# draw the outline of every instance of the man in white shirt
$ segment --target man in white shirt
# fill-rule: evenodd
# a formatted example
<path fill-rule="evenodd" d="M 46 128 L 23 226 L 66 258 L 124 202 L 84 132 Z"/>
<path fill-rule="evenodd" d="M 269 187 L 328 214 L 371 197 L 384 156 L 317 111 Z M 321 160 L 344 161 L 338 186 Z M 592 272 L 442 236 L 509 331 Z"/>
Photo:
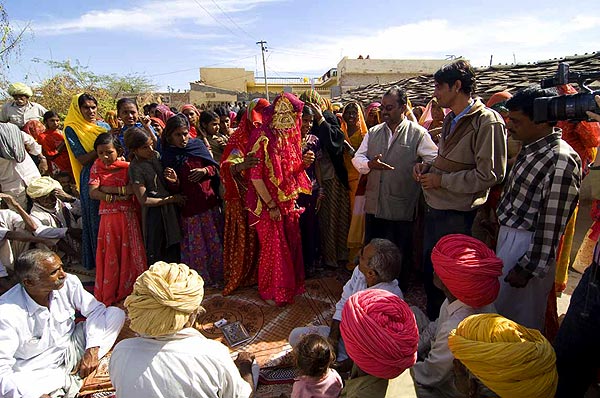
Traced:
<path fill-rule="evenodd" d="M 37 103 L 29 101 L 29 98 L 34 94 L 30 87 L 22 83 L 12 83 L 8 89 L 8 93 L 13 97 L 13 101 L 7 101 L 0 110 L 0 121 L 14 124 L 20 129 L 30 120 L 40 120 L 47 111 L 43 106 Z"/>
<path fill-rule="evenodd" d="M 413 308 L 419 329 L 420 337 L 418 351 L 420 361 L 415 364 L 411 370 L 419 397 L 465 398 L 465 395 L 456 388 L 453 370 L 454 357 L 448 346 L 448 334 L 465 318 L 474 314 L 496 312 L 493 304 L 498 294 L 500 286 L 499 277 L 502 273 L 502 261 L 482 242 L 472 237 L 460 234 L 453 234 L 442 237 L 433 249 L 431 257 L 434 269 L 434 283 L 446 296 L 439 313 L 439 317 L 436 321 L 428 323 L 428 318 L 418 308 Z"/>
<path fill-rule="evenodd" d="M 354 270 L 350 280 L 344 286 L 341 298 L 336 305 L 336 310 L 332 318 L 331 326 L 317 326 L 301 327 L 293 329 L 288 340 L 293 348 L 305 335 L 315 333 L 328 337 L 335 350 L 337 360 L 334 367 L 343 372 L 350 370 L 352 363 L 347 354 L 340 333 L 340 323 L 342 319 L 342 311 L 345 304 L 352 295 L 360 291 L 368 289 L 379 289 L 388 291 L 403 299 L 403 294 L 396 278 L 400 269 L 402 257 L 398 247 L 390 241 L 385 239 L 374 239 L 360 251 L 360 263 Z"/>
<path fill-rule="evenodd" d="M 16 198 L 18 203 L 25 208 L 27 204 L 26 195 L 25 191 L 30 182 L 40 176 L 40 172 L 46 172 L 48 168 L 46 159 L 42 154 L 42 148 L 31 136 L 20 130 L 15 125 L 8 123 L 0 123 L 0 185 L 2 192 L 7 193 Z M 37 168 L 30 155 L 35 156 L 41 161 Z"/>
<path fill-rule="evenodd" d="M 252 394 L 254 383 L 252 376 L 253 358 L 247 353 L 240 353 L 234 364 L 228 348 L 219 342 L 208 339 L 193 327 L 198 313 L 203 310 L 201 303 L 204 291 L 202 278 L 185 264 L 172 264 L 157 262 L 136 279 L 132 294 L 124 301 L 131 323 L 129 327 L 141 337 L 123 340 L 116 345 L 111 356 L 109 368 L 111 380 L 119 397 L 134 398 L 160 397 L 179 398 L 215 398 L 219 397 L 246 398 Z"/>
<path fill-rule="evenodd" d="M 0 297 L 0 396 L 13 398 L 61 397 L 76 397 L 83 379 L 97 367 L 99 359 L 110 350 L 124 323 L 125 313 L 116 307 L 107 308 L 84 289 L 78 278 L 63 271 L 60 258 L 51 251 L 36 249 L 23 253 L 15 263 L 15 271 L 20 283 Z M 88 319 L 75 325 L 75 315 L 77 311 Z"/>
<path fill-rule="evenodd" d="M 419 184 L 412 178 L 413 167 L 421 161 L 432 162 L 437 155 L 437 149 L 426 129 L 406 118 L 407 96 L 404 90 L 394 86 L 383 95 L 381 109 L 384 122 L 371 128 L 365 136 L 352 161 L 355 168 L 362 174 L 368 174 L 365 209 L 366 214 L 365 227 L 365 243 L 374 238 L 382 238 L 391 240 L 400 248 L 403 258 L 402 270 L 408 270 L 412 259 L 413 225 L 421 189 Z"/>

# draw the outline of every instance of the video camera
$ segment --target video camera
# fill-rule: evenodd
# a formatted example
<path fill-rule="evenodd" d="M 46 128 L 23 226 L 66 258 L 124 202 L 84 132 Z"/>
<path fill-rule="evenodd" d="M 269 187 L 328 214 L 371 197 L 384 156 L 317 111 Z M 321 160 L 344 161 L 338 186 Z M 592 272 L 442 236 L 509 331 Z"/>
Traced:
<path fill-rule="evenodd" d="M 579 87 L 587 91 L 575 94 L 549 97 L 536 98 L 534 101 L 534 123 L 553 122 L 564 120 L 575 121 L 584 121 L 589 119 L 585 111 L 591 111 L 595 113 L 600 113 L 600 109 L 596 103 L 594 97 L 596 95 L 600 95 L 600 91 L 593 92 L 586 84 L 596 79 L 600 78 L 600 72 L 570 72 L 568 63 L 560 62 L 556 73 L 553 77 L 542 79 L 540 83 L 542 88 L 549 88 L 571 83 L 577 83 Z"/>

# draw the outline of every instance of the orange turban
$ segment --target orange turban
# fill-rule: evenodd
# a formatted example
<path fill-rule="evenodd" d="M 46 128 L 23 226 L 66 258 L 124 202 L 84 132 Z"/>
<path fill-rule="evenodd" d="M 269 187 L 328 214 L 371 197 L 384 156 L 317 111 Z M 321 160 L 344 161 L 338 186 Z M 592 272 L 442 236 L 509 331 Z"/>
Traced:
<path fill-rule="evenodd" d="M 415 363 L 419 338 L 418 331 L 414 315 L 407 304 L 397 296 L 387 291 L 376 289 L 367 289 L 352 295 L 344 305 L 340 327 L 341 334 L 348 354 L 360 369 L 373 376 L 385 379 L 393 379 Z"/>
<path fill-rule="evenodd" d="M 470 306 L 476 308 L 493 303 L 497 297 L 500 285 L 498 278 L 502 275 L 502 260 L 496 257 L 495 253 L 479 240 L 462 234 L 451 234 L 441 238 L 432 251 L 431 258 L 435 272 L 444 284 L 457 299 Z"/>

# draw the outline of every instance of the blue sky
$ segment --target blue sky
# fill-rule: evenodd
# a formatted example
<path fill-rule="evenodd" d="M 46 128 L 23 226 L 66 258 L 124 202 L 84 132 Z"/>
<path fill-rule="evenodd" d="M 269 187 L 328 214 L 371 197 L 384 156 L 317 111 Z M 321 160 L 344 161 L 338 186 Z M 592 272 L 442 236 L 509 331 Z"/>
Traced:
<path fill-rule="evenodd" d="M 272 76 L 319 76 L 338 63 L 342 57 L 356 58 L 360 54 L 374 58 L 444 58 L 448 55 L 464 56 L 477 66 L 488 65 L 491 54 L 495 63 L 526 62 L 600 50 L 600 0 L 560 1 L 506 0 L 502 2 L 480 1 L 415 1 L 221 0 L 104 0 L 95 2 L 84 0 L 6 0 L 5 4 L 11 20 L 18 26 L 29 24 L 30 30 L 18 59 L 12 62 L 9 74 L 11 80 L 36 84 L 54 74 L 45 64 L 32 62 L 34 58 L 59 61 L 77 59 L 96 73 L 139 73 L 148 76 L 163 90 L 170 86 L 176 89 L 188 89 L 190 81 L 198 80 L 200 66 L 242 67 L 263 75 L 258 40 L 267 40 L 267 75 Z"/>

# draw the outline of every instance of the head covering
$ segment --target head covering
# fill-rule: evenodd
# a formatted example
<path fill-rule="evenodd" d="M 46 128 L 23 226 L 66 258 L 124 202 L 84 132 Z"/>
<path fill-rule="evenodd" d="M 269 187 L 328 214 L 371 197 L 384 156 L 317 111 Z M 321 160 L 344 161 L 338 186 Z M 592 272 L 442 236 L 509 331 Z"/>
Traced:
<path fill-rule="evenodd" d="M 88 153 L 94 150 L 94 142 L 99 134 L 106 132 L 106 129 L 94 123 L 88 122 L 82 115 L 78 102 L 79 98 L 83 93 L 79 93 L 72 97 L 71 103 L 64 122 L 65 130 L 70 127 L 75 133 L 86 153 Z M 81 163 L 76 158 L 69 143 L 69 140 L 65 140 L 72 168 L 73 174 L 78 190 L 80 189 L 80 175 L 82 167 Z"/>
<path fill-rule="evenodd" d="M 493 303 L 497 297 L 500 285 L 498 279 L 502 273 L 502 260 L 496 257 L 495 253 L 479 240 L 462 234 L 451 234 L 441 238 L 432 250 L 431 258 L 435 272 L 451 293 L 462 302 L 472 307 L 477 308 Z"/>
<path fill-rule="evenodd" d="M 416 362 L 419 336 L 414 314 L 403 300 L 390 292 L 378 289 L 367 289 L 354 294 L 348 300 L 343 308 L 340 329 L 347 353 L 360 369 L 373 376 L 386 379 L 391 379 L 396 377 Z"/>
<path fill-rule="evenodd" d="M 10 96 L 20 95 L 24 95 L 28 97 L 28 98 L 32 96 L 33 92 L 31 88 L 25 84 L 24 83 L 16 82 L 9 85 L 8 92 Z"/>
<path fill-rule="evenodd" d="M 321 96 L 317 91 L 313 89 L 309 89 L 300 94 L 299 99 L 304 102 L 307 103 L 312 103 L 319 106 L 322 110 L 323 110 L 327 109 L 327 105 L 323 98 Z"/>
<path fill-rule="evenodd" d="M 152 336 L 159 336 L 173 334 L 181 330 L 188 321 L 191 314 L 200 308 L 204 293 L 203 280 L 196 271 L 183 264 L 167 263 L 160 261 L 154 264 L 137 278 L 133 288 L 133 292 L 127 297 L 124 303 L 131 321 L 130 328 L 141 335 Z"/>
<path fill-rule="evenodd" d="M 348 135 L 348 128 L 347 124 L 343 118 L 343 114 L 350 105 L 356 105 L 358 112 L 357 121 L 356 123 L 360 133 L 360 136 L 364 137 L 368 130 L 360 103 L 356 102 L 357 101 L 352 101 L 345 105 L 342 111 L 341 126 L 341 130 L 344 132 L 346 140 L 350 141 L 350 137 Z"/>
<path fill-rule="evenodd" d="M 113 110 L 108 110 L 110 111 L 107 111 L 104 118 L 105 122 L 109 124 L 111 128 L 115 129 L 119 128 L 119 122 L 117 114 L 117 112 Z"/>
<path fill-rule="evenodd" d="M 513 96 L 507 91 L 502 91 L 496 93 L 492 95 L 486 103 L 486 107 L 490 108 L 500 113 L 507 112 L 509 111 L 505 106 L 506 102 Z"/>
<path fill-rule="evenodd" d="M 37 120 L 28 120 L 22 128 L 22 130 L 31 136 L 37 141 L 38 138 L 40 134 L 41 134 L 46 130 L 44 125 L 41 121 Z"/>
<path fill-rule="evenodd" d="M 421 116 L 418 121 L 420 125 L 427 129 L 429 129 L 433 121 L 433 106 L 439 106 L 436 98 L 432 98 L 427 104 Z M 442 111 L 445 117 L 451 110 L 448 108 L 442 108 Z"/>
<path fill-rule="evenodd" d="M 150 120 L 156 123 L 162 127 L 164 130 L 166 126 L 166 125 L 164 121 L 156 117 L 150 117 Z"/>
<path fill-rule="evenodd" d="M 340 110 L 344 107 L 342 103 L 340 102 L 335 102 L 333 103 L 332 104 L 332 108 L 333 112 L 340 112 Z"/>
<path fill-rule="evenodd" d="M 373 109 L 378 109 L 381 107 L 381 103 L 377 102 L 372 102 L 367 108 L 365 113 L 366 117 Z"/>
<path fill-rule="evenodd" d="M 0 125 L 0 157 L 7 160 L 13 160 L 20 163 L 24 161 L 27 155 L 22 134 L 22 133 L 17 126 L 11 123 L 6 123 L 2 122 Z"/>
<path fill-rule="evenodd" d="M 31 182 L 28 186 L 26 191 L 27 195 L 33 199 L 42 197 L 50 194 L 56 189 L 62 189 L 61 184 L 56 180 L 51 177 L 47 176 L 43 176 L 36 179 Z"/>
<path fill-rule="evenodd" d="M 161 120 L 166 124 L 168 119 L 175 115 L 170 109 L 169 107 L 163 104 L 156 106 L 155 115 L 155 117 L 159 118 Z"/>
<path fill-rule="evenodd" d="M 538 398 L 554 397 L 558 380 L 555 353 L 551 345 L 538 330 L 526 328 L 497 314 L 478 314 L 470 316 L 462 321 L 457 328 L 451 331 L 448 338 L 448 345 L 454 356 L 487 387 L 503 398 L 515 398 L 519 397 Z"/>

